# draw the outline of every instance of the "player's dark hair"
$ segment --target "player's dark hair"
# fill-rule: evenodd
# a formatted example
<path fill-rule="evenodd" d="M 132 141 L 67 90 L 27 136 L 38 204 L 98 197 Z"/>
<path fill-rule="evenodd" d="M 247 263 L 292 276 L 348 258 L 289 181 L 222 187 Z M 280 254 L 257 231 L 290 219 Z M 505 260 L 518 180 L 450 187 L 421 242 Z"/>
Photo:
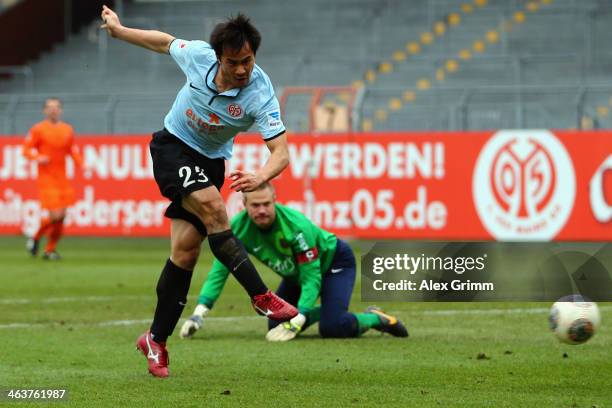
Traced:
<path fill-rule="evenodd" d="M 216 25 L 211 34 L 209 41 L 219 59 L 223 54 L 223 50 L 227 48 L 235 50 L 240 50 L 247 41 L 255 55 L 261 42 L 261 35 L 251 22 L 249 18 L 243 14 L 239 13 L 236 17 L 230 18 L 226 21 Z"/>

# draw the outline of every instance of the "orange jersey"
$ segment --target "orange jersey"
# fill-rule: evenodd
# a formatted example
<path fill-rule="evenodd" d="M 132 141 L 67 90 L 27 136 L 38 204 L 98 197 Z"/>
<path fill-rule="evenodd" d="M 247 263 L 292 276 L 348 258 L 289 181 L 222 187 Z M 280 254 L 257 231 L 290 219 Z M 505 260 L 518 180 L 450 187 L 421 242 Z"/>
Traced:
<path fill-rule="evenodd" d="M 74 202 L 74 192 L 66 177 L 66 156 L 71 156 L 78 168 L 82 165 L 82 159 L 76 147 L 73 143 L 74 139 L 73 127 L 63 122 L 53 123 L 45 119 L 33 126 L 24 142 L 24 156 L 29 159 L 38 161 L 38 185 L 42 206 L 49 209 L 64 208 Z"/>

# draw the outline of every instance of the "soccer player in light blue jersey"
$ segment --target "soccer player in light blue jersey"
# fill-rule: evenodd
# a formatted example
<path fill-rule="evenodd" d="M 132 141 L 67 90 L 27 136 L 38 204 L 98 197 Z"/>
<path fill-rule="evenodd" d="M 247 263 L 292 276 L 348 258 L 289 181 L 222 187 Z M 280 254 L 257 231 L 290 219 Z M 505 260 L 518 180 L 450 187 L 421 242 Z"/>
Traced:
<path fill-rule="evenodd" d="M 187 78 L 164 122 L 164 129 L 155 133 L 150 144 L 155 179 L 162 195 L 172 200 L 165 214 L 171 221 L 171 254 L 163 269 L 156 288 L 158 300 L 152 325 L 137 341 L 137 346 L 147 358 L 149 372 L 158 377 L 168 377 L 168 356 L 166 341 L 173 331 L 184 308 L 193 270 L 196 264 L 203 240 L 208 236 L 210 248 L 215 256 L 236 278 L 248 293 L 257 312 L 277 320 L 289 320 L 298 314 L 297 309 L 268 290 L 248 257 L 247 253 L 230 228 L 225 206 L 219 191 L 224 181 L 225 161 L 231 157 L 234 136 L 256 124 L 271 154 L 266 164 L 254 174 L 238 170 L 231 173 L 231 188 L 237 191 L 252 191 L 279 174 L 288 164 L 289 157 L 284 126 L 281 119 L 279 105 L 269 78 L 255 63 L 255 56 L 261 40 L 260 34 L 245 16 L 240 14 L 215 27 L 208 42 L 181 40 L 161 31 L 133 29 L 123 26 L 115 12 L 104 5 L 101 15 L 103 22 L 102 27 L 110 36 L 159 53 L 171 55 Z"/>

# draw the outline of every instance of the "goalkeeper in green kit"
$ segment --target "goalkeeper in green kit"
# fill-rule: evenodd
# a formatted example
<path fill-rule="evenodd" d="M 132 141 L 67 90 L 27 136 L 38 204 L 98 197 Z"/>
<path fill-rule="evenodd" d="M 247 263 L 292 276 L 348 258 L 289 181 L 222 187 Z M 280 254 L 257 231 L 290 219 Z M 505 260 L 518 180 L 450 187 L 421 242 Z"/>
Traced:
<path fill-rule="evenodd" d="M 265 182 L 255 191 L 244 193 L 244 210 L 231 219 L 231 228 L 248 252 L 281 276 L 282 280 L 276 294 L 299 309 L 299 314 L 287 322 L 268 320 L 269 330 L 265 338 L 270 341 L 289 341 L 309 326 L 318 322 L 320 336 L 338 338 L 357 337 L 371 328 L 399 337 L 408 337 L 407 329 L 400 320 L 387 314 L 375 307 L 370 307 L 363 313 L 350 313 L 348 309 L 356 276 L 356 266 L 354 254 L 349 245 L 332 234 L 318 227 L 302 213 L 277 203 L 273 186 Z M 203 286 L 193 315 L 186 320 L 180 331 L 180 338 L 190 338 L 202 326 L 204 319 L 218 298 L 229 275 L 229 271 L 216 259 Z M 320 305 L 315 304 L 320 297 Z"/>

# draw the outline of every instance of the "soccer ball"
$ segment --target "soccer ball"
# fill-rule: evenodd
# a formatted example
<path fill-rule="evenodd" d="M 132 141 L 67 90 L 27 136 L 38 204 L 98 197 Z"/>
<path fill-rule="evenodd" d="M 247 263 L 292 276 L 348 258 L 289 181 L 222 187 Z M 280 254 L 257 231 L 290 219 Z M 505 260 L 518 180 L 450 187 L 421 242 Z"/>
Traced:
<path fill-rule="evenodd" d="M 553 304 L 550 312 L 549 319 L 550 328 L 555 334 L 561 342 L 574 345 L 584 343 L 592 337 L 598 329 L 600 322 L 600 313 L 596 303 L 592 302 L 580 295 L 572 295 L 563 297 Z"/>

